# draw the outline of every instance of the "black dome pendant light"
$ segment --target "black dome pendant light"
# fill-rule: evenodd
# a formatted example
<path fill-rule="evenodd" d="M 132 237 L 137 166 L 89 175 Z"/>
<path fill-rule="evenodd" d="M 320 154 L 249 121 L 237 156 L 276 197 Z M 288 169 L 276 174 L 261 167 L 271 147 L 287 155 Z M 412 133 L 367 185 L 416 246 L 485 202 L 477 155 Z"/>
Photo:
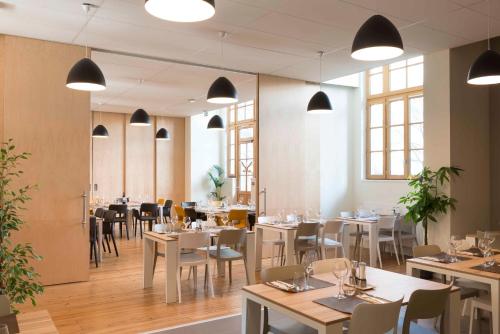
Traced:
<path fill-rule="evenodd" d="M 176 22 L 197 22 L 206 20 L 212 17 L 215 13 L 215 0 L 145 0 L 145 10 L 151 15 L 164 20 Z"/>
<path fill-rule="evenodd" d="M 170 140 L 169 132 L 164 128 L 161 128 L 157 131 L 156 136 L 156 140 L 159 140 L 166 141 Z"/>
<path fill-rule="evenodd" d="M 367 20 L 360 28 L 356 34 L 352 46 L 351 57 L 358 60 L 367 61 L 375 61 L 391 59 L 402 55 L 404 51 L 402 39 L 397 29 L 391 21 L 381 15 L 374 15 Z"/>
<path fill-rule="evenodd" d="M 214 115 L 209 121 L 207 125 L 207 129 L 219 131 L 224 130 L 224 126 L 222 118 L 218 115 Z"/>
<path fill-rule="evenodd" d="M 88 91 L 101 91 L 106 89 L 106 85 L 105 78 L 102 72 L 95 62 L 93 62 L 87 55 L 88 49 L 85 45 L 85 58 L 83 58 L 73 65 L 68 74 L 66 82 L 66 87 L 77 90 Z M 85 2 L 82 7 L 86 15 L 88 15 L 90 8 L 95 6 Z"/>
<path fill-rule="evenodd" d="M 143 109 L 137 109 L 132 115 L 130 119 L 130 125 L 135 126 L 149 126 L 151 125 L 150 118 L 146 111 Z"/>
<path fill-rule="evenodd" d="M 215 80 L 210 87 L 207 94 L 207 102 L 217 104 L 229 104 L 238 102 L 238 96 L 237 91 L 233 84 L 227 78 L 222 76 Z M 227 36 L 227 32 L 220 32 L 221 44 L 221 59 L 223 59 L 223 39 Z"/>
<path fill-rule="evenodd" d="M 320 62 L 320 80 L 319 84 L 320 86 L 320 90 L 312 96 L 308 104 L 307 108 L 307 112 L 311 114 L 322 114 L 331 113 L 333 109 L 332 108 L 330 101 L 326 93 L 321 90 L 322 78 L 322 59 L 324 52 L 320 50 L 319 54 Z"/>
<path fill-rule="evenodd" d="M 101 124 L 99 124 L 93 129 L 92 133 L 92 137 L 95 138 L 108 138 L 109 136 L 109 134 L 105 126 Z M 101 123 L 101 113 L 99 113 L 99 123 Z"/>
<path fill-rule="evenodd" d="M 488 3 L 488 49 L 479 56 L 471 65 L 469 70 L 467 79 L 467 83 L 473 85 L 489 85 L 496 84 L 500 83 L 500 54 L 492 49 L 491 51 L 490 38 L 490 31 L 489 0 Z"/>

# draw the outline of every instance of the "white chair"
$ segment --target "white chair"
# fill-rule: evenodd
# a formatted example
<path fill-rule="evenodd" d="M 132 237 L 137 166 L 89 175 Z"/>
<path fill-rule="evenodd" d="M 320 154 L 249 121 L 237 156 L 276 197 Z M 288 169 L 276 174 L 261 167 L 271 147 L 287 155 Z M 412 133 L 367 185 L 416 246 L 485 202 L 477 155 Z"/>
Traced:
<path fill-rule="evenodd" d="M 492 311 L 491 300 L 490 296 L 485 296 L 487 297 L 474 298 L 470 299 L 470 317 L 469 330 L 469 334 L 473 334 L 474 321 L 478 318 L 477 314 L 478 310 L 483 310 L 491 313 Z M 490 320 L 490 329 L 492 332 L 492 325 Z"/>
<path fill-rule="evenodd" d="M 178 299 L 181 304 L 181 274 L 183 266 L 193 268 L 193 274 L 195 289 L 197 286 L 197 266 L 201 265 L 205 266 L 206 275 L 205 276 L 208 282 L 209 293 L 213 298 L 214 296 L 212 277 L 210 270 L 210 259 L 209 255 L 210 235 L 208 232 L 197 232 L 193 233 L 181 233 L 178 237 L 178 246 L 179 250 L 178 254 L 177 281 Z M 186 250 L 191 250 L 191 252 L 181 252 L 181 249 Z"/>
<path fill-rule="evenodd" d="M 416 226 L 413 221 L 405 222 L 402 216 L 398 215 L 395 224 L 395 228 L 397 232 L 398 241 L 400 248 L 400 253 L 404 263 L 405 257 L 403 245 L 404 245 L 404 241 L 410 240 L 412 244 L 411 243 L 411 248 L 415 242 L 415 246 L 418 246 L 418 242 L 416 232 Z"/>
<path fill-rule="evenodd" d="M 332 273 L 334 267 L 339 263 L 343 262 L 345 263 L 347 268 L 350 270 L 351 266 L 351 263 L 349 259 L 345 258 L 334 258 L 330 259 L 324 259 L 312 262 L 313 273 L 315 274 Z"/>
<path fill-rule="evenodd" d="M 343 222 L 339 221 L 331 221 L 327 220 L 323 226 L 321 233 L 320 241 L 321 253 L 322 259 L 326 259 L 326 251 L 329 249 L 335 249 L 335 257 L 338 257 L 337 250 L 341 247 L 343 257 L 345 253 L 343 245 L 339 240 L 342 240 L 343 226 Z"/>
<path fill-rule="evenodd" d="M 398 265 L 400 264 L 396 242 L 397 237 L 396 234 L 396 221 L 399 216 L 398 215 L 394 216 L 381 216 L 378 221 L 378 226 L 379 230 L 377 250 L 380 266 L 382 269 L 382 260 L 380 248 L 380 244 L 386 242 L 392 242 Z M 367 234 L 361 234 L 361 249 L 363 246 L 363 242 L 368 241 L 369 235 Z M 361 260 L 361 251 L 360 253 L 360 262 Z"/>
<path fill-rule="evenodd" d="M 282 238 L 281 232 L 280 235 L 279 239 L 273 239 L 263 240 L 263 245 L 270 245 L 272 250 L 271 257 L 271 266 L 275 267 L 274 266 L 275 253 L 275 249 L 277 246 L 277 257 L 279 261 L 278 264 L 281 262 L 284 254 L 284 250 L 285 242 Z M 262 216 L 258 217 L 258 223 L 270 223 L 274 222 L 278 220 L 277 217 L 273 216 Z"/>
<path fill-rule="evenodd" d="M 402 299 L 398 300 L 398 301 L 380 304 L 371 304 L 367 303 L 361 304 L 355 307 L 351 318 L 348 333 L 351 334 L 364 334 L 371 333 L 376 334 L 389 333 L 391 332 L 396 333 L 397 330 L 399 313 L 401 308 Z"/>

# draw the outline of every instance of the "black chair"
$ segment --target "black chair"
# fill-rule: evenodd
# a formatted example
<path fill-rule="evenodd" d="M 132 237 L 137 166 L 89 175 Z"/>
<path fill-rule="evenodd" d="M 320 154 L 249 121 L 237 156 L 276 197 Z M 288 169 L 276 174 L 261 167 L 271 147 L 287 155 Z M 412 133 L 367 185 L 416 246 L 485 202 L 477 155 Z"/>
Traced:
<path fill-rule="evenodd" d="M 140 235 L 142 240 L 143 229 L 142 224 L 144 222 L 148 222 L 150 231 L 152 230 L 153 222 L 156 222 L 158 217 L 158 204 L 154 203 L 142 203 L 139 210 L 138 215 L 135 216 L 134 228 L 137 229 L 137 224 L 139 224 L 140 230 Z"/>
<path fill-rule="evenodd" d="M 119 223 L 120 238 L 122 238 L 122 225 L 125 224 L 127 240 L 129 240 L 128 216 L 128 208 L 126 204 L 113 204 L 109 205 L 109 210 L 117 211 L 117 215 L 114 222 Z"/>
<path fill-rule="evenodd" d="M 196 202 L 181 202 L 181 207 L 184 208 L 192 208 L 196 206 Z"/>
<path fill-rule="evenodd" d="M 171 210 L 173 203 L 173 201 L 171 200 L 166 200 L 164 205 L 163 208 L 163 215 L 162 219 L 166 221 L 167 217 L 170 218 L 171 216 Z"/>
<path fill-rule="evenodd" d="M 187 218 L 189 217 L 191 221 L 192 222 L 196 221 L 198 217 L 197 214 L 197 213 L 194 208 L 190 207 L 184 209 L 185 214 L 185 218 Z M 185 226 L 188 228 L 191 226 Z"/>
<path fill-rule="evenodd" d="M 95 217 L 102 218 L 103 218 L 105 210 L 102 208 L 100 207 L 95 209 L 95 214 L 94 212 Z"/>
<path fill-rule="evenodd" d="M 105 251 L 104 242 L 105 240 L 108 248 L 108 252 L 111 253 L 111 252 L 109 241 L 110 238 L 112 242 L 115 250 L 115 252 L 117 257 L 119 256 L 117 247 L 116 242 L 114 236 L 114 225 L 116 217 L 117 212 L 112 210 L 108 210 L 104 212 L 103 229 L 103 236 L 104 238 L 103 243 L 103 247 Z"/>
<path fill-rule="evenodd" d="M 90 251 L 90 259 L 91 261 L 94 254 L 94 259 L 96 267 L 98 267 L 98 263 L 97 242 L 97 228 L 96 217 L 90 217 L 89 231 Z"/>

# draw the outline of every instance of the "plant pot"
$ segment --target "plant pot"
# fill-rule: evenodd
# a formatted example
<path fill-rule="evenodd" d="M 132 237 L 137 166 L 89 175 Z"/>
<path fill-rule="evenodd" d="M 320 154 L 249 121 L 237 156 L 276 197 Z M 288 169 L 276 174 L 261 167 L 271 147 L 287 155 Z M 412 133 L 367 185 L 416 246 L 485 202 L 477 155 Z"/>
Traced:
<path fill-rule="evenodd" d="M 211 200 L 210 203 L 210 205 L 217 208 L 222 207 L 223 203 L 223 201 Z"/>
<path fill-rule="evenodd" d="M 19 333 L 19 328 L 17 320 L 16 314 L 12 313 L 11 312 L 9 299 L 4 295 L 0 295 L 0 324 L 6 324 L 8 327 L 9 333 L 13 334 L 14 333 Z"/>

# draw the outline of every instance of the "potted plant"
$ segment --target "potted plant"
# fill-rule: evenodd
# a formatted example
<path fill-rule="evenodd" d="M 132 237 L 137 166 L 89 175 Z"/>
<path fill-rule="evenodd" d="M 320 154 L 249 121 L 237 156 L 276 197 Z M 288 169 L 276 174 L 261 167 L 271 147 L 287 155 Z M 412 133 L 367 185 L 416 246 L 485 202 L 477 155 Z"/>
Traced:
<path fill-rule="evenodd" d="M 209 179 L 213 184 L 215 190 L 210 192 L 208 196 L 211 200 L 211 204 L 216 207 L 222 206 L 222 202 L 226 197 L 222 195 L 222 188 L 225 183 L 224 169 L 218 165 L 213 165 L 210 169 L 208 173 Z"/>
<path fill-rule="evenodd" d="M 405 215 L 405 221 L 412 221 L 416 224 L 421 223 L 424 230 L 424 244 L 428 245 L 428 222 L 437 222 L 436 216 L 442 214 L 446 214 L 449 208 L 455 209 L 456 200 L 448 196 L 442 192 L 443 186 L 448 183 L 453 175 L 459 176 L 463 170 L 456 167 L 441 167 L 436 171 L 432 171 L 429 167 L 424 167 L 422 171 L 409 180 L 409 185 L 412 190 L 407 194 L 399 199 L 399 203 L 406 206 L 407 212 Z"/>
<path fill-rule="evenodd" d="M 29 262 L 38 261 L 42 258 L 35 254 L 31 244 L 15 243 L 12 239 L 12 233 L 20 230 L 25 223 L 20 214 L 24 204 L 30 200 L 29 193 L 34 187 L 29 185 L 16 188 L 13 184 L 24 172 L 18 168 L 21 161 L 29 158 L 29 153 L 16 154 L 12 139 L 0 145 L 0 322 L 6 322 L 9 326 L 9 332 L 18 333 L 17 322 L 14 315 L 18 313 L 15 304 L 23 304 L 26 300 L 30 300 L 32 304 L 36 305 L 35 295 L 43 292 L 43 287 L 38 281 L 38 275 Z"/>

